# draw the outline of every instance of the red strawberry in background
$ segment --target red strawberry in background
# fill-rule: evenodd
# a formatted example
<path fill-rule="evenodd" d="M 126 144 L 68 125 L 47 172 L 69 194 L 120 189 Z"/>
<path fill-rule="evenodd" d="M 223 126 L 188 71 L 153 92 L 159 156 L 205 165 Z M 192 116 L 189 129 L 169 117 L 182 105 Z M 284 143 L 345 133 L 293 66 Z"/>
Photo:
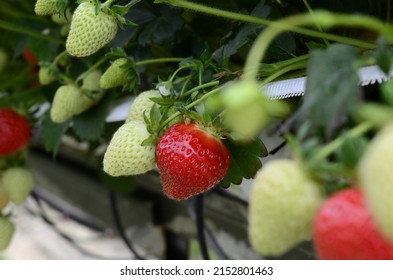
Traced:
<path fill-rule="evenodd" d="M 156 147 L 156 162 L 161 176 L 164 192 L 168 197 L 178 200 L 182 200 L 206 191 L 222 180 L 226 174 L 230 164 L 230 155 L 225 145 L 216 137 L 211 133 L 194 123 L 186 123 L 182 122 L 174 125 L 167 130 L 161 138 Z"/>
<path fill-rule="evenodd" d="M 364 260 L 383 259 L 393 259 L 393 244 L 388 242 L 380 233 L 376 227 L 366 206 L 363 194 L 359 189 L 355 188 L 341 191 L 329 198 L 322 206 L 317 215 L 314 230 L 314 242 L 317 254 L 320 259 Z"/>
<path fill-rule="evenodd" d="M 9 108 L 0 108 L 0 156 L 6 156 L 14 153 L 20 150 L 26 146 L 30 142 L 31 138 L 31 126 L 28 119 Z"/>

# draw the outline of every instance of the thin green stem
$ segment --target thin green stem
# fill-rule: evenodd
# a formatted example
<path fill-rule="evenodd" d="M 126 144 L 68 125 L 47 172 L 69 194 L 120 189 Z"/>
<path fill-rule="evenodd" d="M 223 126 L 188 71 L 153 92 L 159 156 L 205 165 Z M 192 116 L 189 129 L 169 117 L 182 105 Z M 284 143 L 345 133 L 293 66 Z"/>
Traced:
<path fill-rule="evenodd" d="M 307 0 L 303 0 L 303 2 L 310 14 L 311 15 L 313 15 L 313 11 Z M 324 32 L 324 31 L 318 22 L 317 24 L 316 22 L 316 27 L 317 27 L 319 31 Z M 323 39 L 324 42 L 327 46 L 331 44 L 325 39 Z"/>
<path fill-rule="evenodd" d="M 195 92 L 205 88 L 216 86 L 219 84 L 219 81 L 211 81 L 213 82 L 206 83 L 193 88 L 183 94 L 183 96 L 187 96 Z"/>
<path fill-rule="evenodd" d="M 352 45 L 358 47 L 367 49 L 371 49 L 375 47 L 375 44 L 351 38 L 349 38 L 338 35 L 326 33 L 314 30 L 307 29 L 277 21 L 272 21 L 262 18 L 237 13 L 214 8 L 195 3 L 182 0 L 162 0 L 158 2 L 164 2 L 177 7 L 188 9 L 212 15 L 229 19 L 252 23 L 257 24 L 269 26 L 273 26 L 289 31 L 295 32 L 304 35 L 313 37 L 342 43 Z"/>
<path fill-rule="evenodd" d="M 261 85 L 262 86 L 267 84 L 268 83 L 273 81 L 282 75 L 286 73 L 291 71 L 300 69 L 304 69 L 307 63 L 306 61 L 299 61 L 299 62 L 289 65 L 275 72 L 271 75 L 264 79 Z"/>
<path fill-rule="evenodd" d="M 353 128 L 345 134 L 337 138 L 324 147 L 320 150 L 313 156 L 311 161 L 314 162 L 318 162 L 326 158 L 339 148 L 341 146 L 342 146 L 346 139 L 350 138 L 354 138 L 362 135 L 372 129 L 373 127 L 372 123 L 368 122 L 363 122 Z"/>
<path fill-rule="evenodd" d="M 361 27 L 377 31 L 385 36 L 387 40 L 393 41 L 393 36 L 392 27 L 376 19 L 362 15 L 349 15 L 335 14 L 324 11 L 316 11 L 312 16 L 308 14 L 303 14 L 291 16 L 280 20 L 276 22 L 279 25 L 272 26 L 265 29 L 257 38 L 248 54 L 245 65 L 243 78 L 257 77 L 259 65 L 266 53 L 270 44 L 278 35 L 288 30 L 284 26 L 288 25 L 295 26 L 315 24 L 317 22 L 324 27 L 331 27 L 336 25 L 354 27 Z"/>
<path fill-rule="evenodd" d="M 310 55 L 308 54 L 303 54 L 305 55 L 298 56 L 287 60 L 281 61 L 275 64 L 277 67 L 277 69 L 280 69 L 288 66 L 298 62 L 301 61 L 305 61 L 309 59 Z"/>
<path fill-rule="evenodd" d="M 63 56 L 68 55 L 68 53 L 66 50 L 57 55 L 55 59 L 54 59 L 52 64 L 55 65 L 57 65 L 60 60 L 61 60 Z"/>
<path fill-rule="evenodd" d="M 182 87 L 180 95 L 183 96 L 189 84 L 192 80 L 193 76 L 191 75 L 189 76 L 188 76 L 186 81 L 184 83 Z"/>
<path fill-rule="evenodd" d="M 96 69 L 110 58 L 106 57 L 108 56 L 105 56 L 98 61 L 86 71 L 79 75 L 75 82 L 77 82 L 84 79 L 86 76 Z"/>
<path fill-rule="evenodd" d="M 107 0 L 107 1 L 101 4 L 101 7 L 105 9 L 110 7 L 114 1 L 115 0 Z"/>
<path fill-rule="evenodd" d="M 221 91 L 223 87 L 219 87 L 215 89 L 203 95 L 203 96 L 189 104 L 185 107 L 187 110 L 192 108 L 204 101 L 211 96 Z M 181 113 L 179 112 L 177 112 L 175 113 L 169 117 L 168 118 L 165 122 L 163 122 L 159 129 L 160 132 L 167 124 L 168 124 L 177 117 L 181 115 Z"/>
<path fill-rule="evenodd" d="M 66 43 L 62 40 L 58 38 L 49 35 L 45 35 L 35 30 L 29 29 L 24 27 L 0 20 L 0 29 L 4 29 L 10 31 L 19 33 L 27 35 L 33 37 L 46 40 L 49 41 L 63 45 Z"/>
<path fill-rule="evenodd" d="M 135 62 L 134 66 L 137 67 L 138 67 L 150 64 L 164 63 L 175 62 L 179 62 L 183 60 L 185 58 L 170 57 L 166 57 L 168 58 L 164 58 L 152 59 L 144 60 L 136 62 Z"/>

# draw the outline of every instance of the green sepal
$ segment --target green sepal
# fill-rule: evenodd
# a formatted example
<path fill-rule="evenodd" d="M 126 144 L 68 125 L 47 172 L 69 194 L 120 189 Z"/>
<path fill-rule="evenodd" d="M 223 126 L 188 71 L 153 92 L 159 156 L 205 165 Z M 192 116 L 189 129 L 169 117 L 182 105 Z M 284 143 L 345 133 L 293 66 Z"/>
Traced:
<path fill-rule="evenodd" d="M 228 188 L 232 183 L 238 185 L 242 182 L 243 178 L 250 179 L 254 177 L 258 171 L 262 166 L 261 157 L 265 157 L 269 154 L 264 144 L 261 139 L 258 138 L 250 142 L 245 143 L 241 142 L 235 142 L 226 138 L 224 142 L 230 153 L 231 157 L 231 161 L 229 169 L 226 176 L 219 184 L 222 187 Z"/>

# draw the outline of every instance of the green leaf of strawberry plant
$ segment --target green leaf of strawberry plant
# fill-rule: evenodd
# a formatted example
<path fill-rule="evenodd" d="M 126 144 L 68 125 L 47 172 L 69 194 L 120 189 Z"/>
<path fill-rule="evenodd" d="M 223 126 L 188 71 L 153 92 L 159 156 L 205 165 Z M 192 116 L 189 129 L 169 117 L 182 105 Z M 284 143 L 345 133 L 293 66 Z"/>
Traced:
<path fill-rule="evenodd" d="M 257 172 L 262 166 L 261 157 L 265 157 L 269 154 L 263 142 L 258 138 L 253 141 L 248 143 L 240 143 L 229 140 L 224 140 L 224 143 L 227 147 L 230 152 L 231 156 L 231 163 L 228 171 L 226 176 L 223 180 L 219 185 L 223 187 L 229 187 L 231 183 L 237 185 L 242 182 L 243 178 L 249 179 L 254 177 Z"/>
<path fill-rule="evenodd" d="M 105 125 L 105 121 L 109 111 L 110 107 L 115 99 L 117 95 L 115 94 L 107 94 L 97 105 L 93 107 L 89 110 L 84 113 L 73 118 L 73 128 L 77 136 L 82 140 L 94 141 L 99 139 L 100 136 Z"/>
<path fill-rule="evenodd" d="M 356 138 L 349 138 L 345 139 L 344 144 L 343 144 L 338 152 L 338 160 L 342 163 L 343 163 L 345 167 L 350 168 L 355 168 L 363 153 L 366 147 L 368 142 L 366 138 L 364 137 L 358 137 Z"/>
<path fill-rule="evenodd" d="M 65 122 L 61 123 L 55 123 L 51 120 L 50 113 L 48 112 L 44 115 L 42 123 L 42 138 L 44 146 L 47 151 L 51 151 L 55 156 L 56 154 L 60 144 L 61 139 L 69 127 L 70 121 Z"/>
<path fill-rule="evenodd" d="M 308 120 L 313 120 L 314 127 L 314 131 L 321 130 L 324 132 L 325 136 L 332 135 L 337 128 L 345 121 L 349 113 L 354 107 L 359 99 L 358 96 L 358 77 L 354 67 L 358 57 L 356 49 L 350 46 L 335 44 L 324 50 L 313 51 L 307 67 L 307 79 L 306 90 L 300 110 L 301 116 L 299 121 L 304 122 Z"/>
<path fill-rule="evenodd" d="M 161 6 L 160 9 L 161 14 L 152 21 L 147 24 L 143 29 L 139 36 L 138 40 L 140 45 L 146 45 L 152 43 L 161 43 L 169 41 L 174 38 L 176 32 L 182 28 L 183 24 L 183 20 L 181 17 L 181 11 L 178 9 L 170 8 L 165 6 Z"/>
<path fill-rule="evenodd" d="M 252 40 L 258 33 L 261 29 L 261 27 L 257 25 L 248 23 L 242 26 L 238 32 L 234 33 L 235 35 L 230 38 L 226 43 L 221 45 L 212 55 L 215 60 L 221 63 L 226 60 L 239 51 L 239 49 L 247 44 L 249 44 Z M 251 15 L 262 18 L 266 18 L 270 13 L 271 7 L 265 4 L 266 0 L 259 2 L 252 12 Z M 233 33 L 232 29 L 230 32 Z"/>
<path fill-rule="evenodd" d="M 375 54 L 375 58 L 376 62 L 379 67 L 384 73 L 388 75 L 391 68 L 391 64 L 393 57 L 393 51 L 391 47 L 389 46 L 384 38 L 379 38 L 377 48 Z"/>

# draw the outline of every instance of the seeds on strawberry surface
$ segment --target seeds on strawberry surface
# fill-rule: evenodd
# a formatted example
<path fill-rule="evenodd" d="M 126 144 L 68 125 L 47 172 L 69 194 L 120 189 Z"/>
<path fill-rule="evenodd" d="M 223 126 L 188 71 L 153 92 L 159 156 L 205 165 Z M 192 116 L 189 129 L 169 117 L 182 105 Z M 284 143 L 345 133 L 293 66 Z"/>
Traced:
<path fill-rule="evenodd" d="M 56 0 L 37 0 L 36 2 L 34 12 L 35 10 L 36 15 L 42 15 L 40 16 L 47 15 L 52 15 L 56 14 L 57 11 L 56 6 Z"/>
<path fill-rule="evenodd" d="M 164 193 L 169 197 L 178 200 L 182 200 L 206 191 L 210 189 L 224 178 L 228 170 L 230 163 L 230 156 L 229 152 L 222 141 L 203 129 L 192 123 L 188 124 L 182 122 L 174 125 L 167 130 L 158 142 L 156 149 L 156 159 L 158 170 L 159 168 Z"/>
<path fill-rule="evenodd" d="M 66 43 L 66 49 L 72 56 L 81 57 L 90 56 L 106 45 L 114 38 L 117 32 L 117 23 L 115 17 L 100 10 L 96 15 L 96 5 L 89 2 L 84 2 L 78 6 L 74 12 L 72 19 L 69 34 Z"/>
<path fill-rule="evenodd" d="M 50 113 L 52 121 L 56 123 L 61 123 L 66 121 L 70 118 L 74 116 L 78 115 L 87 110 L 99 102 L 104 95 L 103 91 L 90 95 L 89 95 L 80 88 L 72 84 L 68 85 L 64 85 L 58 88 L 55 94 L 52 104 Z"/>
<path fill-rule="evenodd" d="M 141 145 L 144 140 L 150 136 L 146 128 L 146 124 L 140 120 L 132 120 L 122 125 L 113 136 L 105 153 L 103 163 L 103 168 L 105 172 L 112 176 L 123 176 L 143 174 L 151 170 L 155 167 L 155 160 L 154 156 L 155 148 L 151 146 L 143 146 Z"/>
<path fill-rule="evenodd" d="M 324 203 L 317 214 L 314 229 L 314 243 L 319 259 L 361 260 L 393 259 L 393 243 L 391 243 L 381 235 L 374 222 L 367 207 L 364 195 L 359 188 L 346 189 L 335 194 Z"/>
<path fill-rule="evenodd" d="M 129 80 L 129 66 L 132 66 L 131 65 L 130 61 L 126 58 L 119 58 L 114 61 L 104 73 L 101 78 L 100 83 L 100 87 L 104 89 L 107 89 L 123 85 L 124 84 Z"/>
<path fill-rule="evenodd" d="M 6 156 L 17 152 L 22 149 L 28 145 L 31 139 L 31 127 L 30 123 L 28 119 L 9 108 L 2 108 L 0 111 L 0 156 Z"/>
<path fill-rule="evenodd" d="M 277 256 L 285 253 L 299 243 L 311 239 L 314 218 L 317 211 L 323 200 L 319 185 L 311 179 L 307 175 L 299 163 L 292 160 L 281 159 L 268 162 L 257 175 L 253 184 L 250 196 L 249 213 L 249 234 L 251 243 L 254 249 L 262 255 L 271 256 Z"/>
<path fill-rule="evenodd" d="M 154 104 L 156 104 L 149 98 L 156 98 L 161 96 L 159 92 L 155 90 L 151 90 L 140 93 L 134 100 L 129 109 L 128 114 L 126 121 L 127 122 L 137 119 L 140 120 L 144 120 L 144 114 L 145 112 L 148 117 L 150 112 L 150 111 Z"/>

